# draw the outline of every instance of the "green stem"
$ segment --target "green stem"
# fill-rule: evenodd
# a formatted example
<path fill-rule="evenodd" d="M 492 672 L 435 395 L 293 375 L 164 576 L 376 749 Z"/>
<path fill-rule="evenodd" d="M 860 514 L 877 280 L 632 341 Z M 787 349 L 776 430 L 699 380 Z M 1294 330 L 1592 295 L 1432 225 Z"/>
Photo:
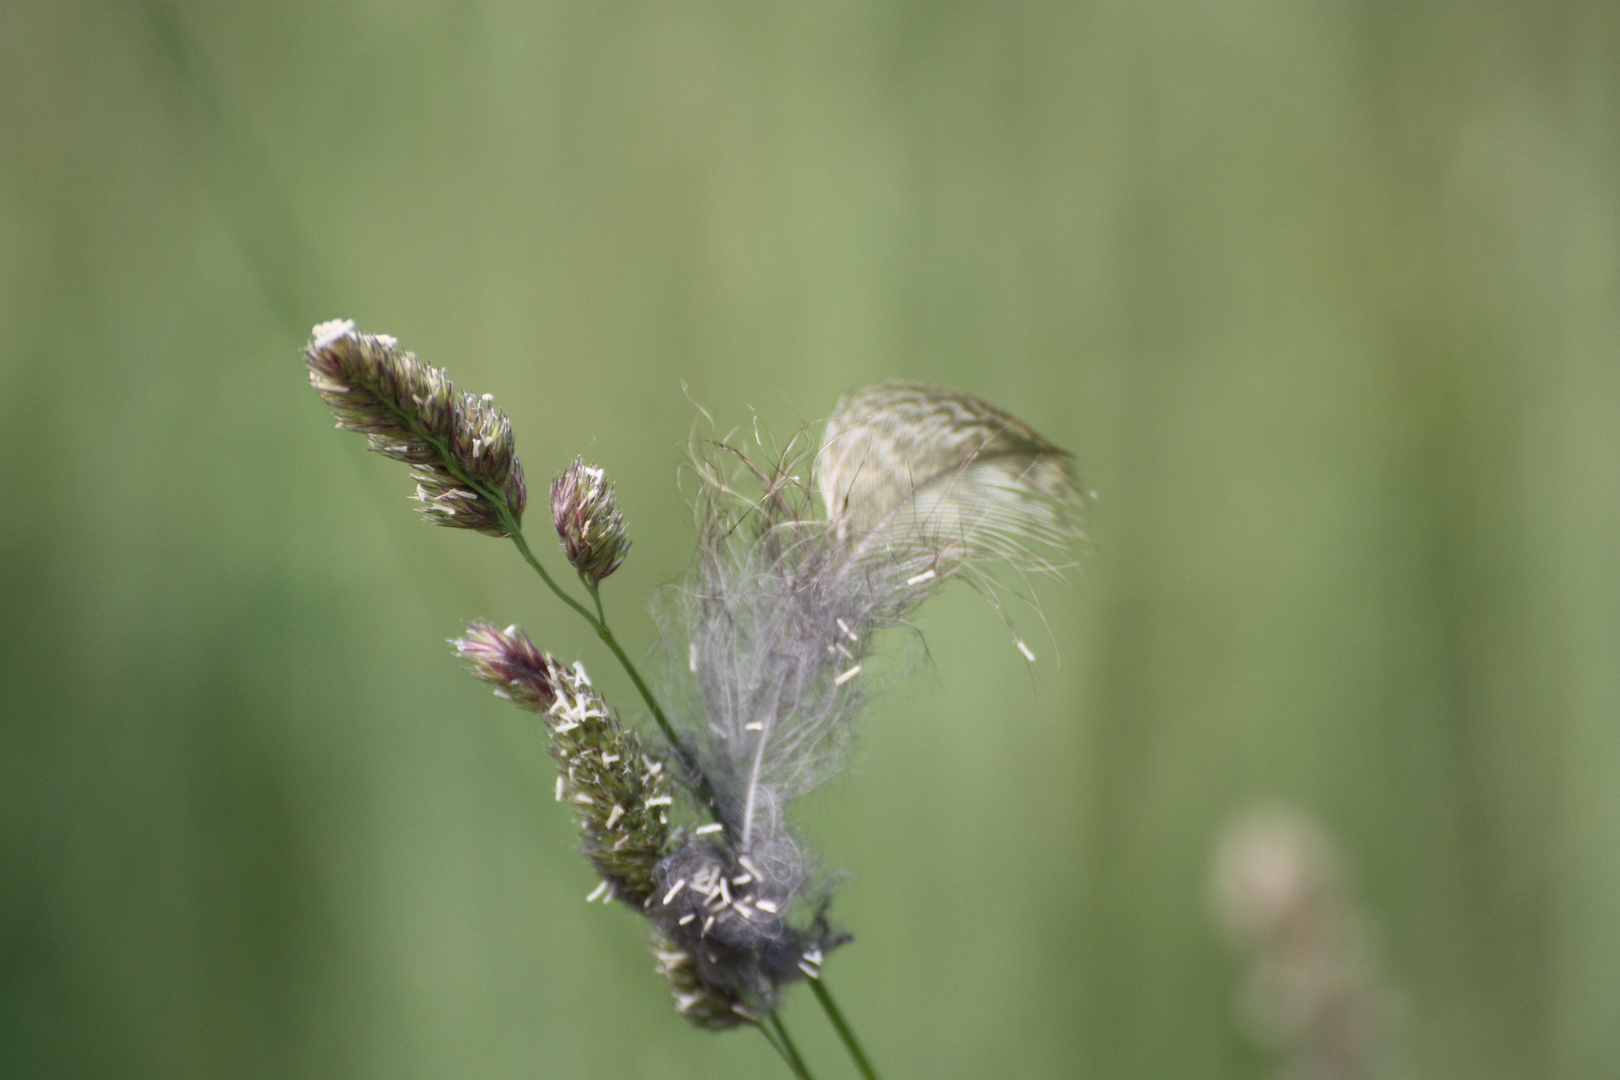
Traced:
<path fill-rule="evenodd" d="M 468 481 L 496 506 L 503 527 L 523 557 L 553 592 L 586 621 L 612 653 L 635 686 L 661 731 L 672 747 L 684 771 L 695 779 L 699 795 L 712 815 L 716 808 L 716 800 L 707 779 L 695 768 L 695 758 L 677 734 L 665 713 L 635 665 L 617 641 L 606 621 L 598 588 L 586 579 L 581 578 L 592 597 L 597 610 L 593 613 L 563 589 L 549 573 L 528 546 L 519 525 L 511 514 L 504 501 L 472 481 Z"/>
<path fill-rule="evenodd" d="M 783 1060 L 794 1072 L 797 1078 L 799 1074 L 794 1062 L 785 1049 L 770 1029 L 760 1022 L 755 1022 L 754 1026 Z"/>
<path fill-rule="evenodd" d="M 523 557 L 540 576 L 553 593 L 582 617 L 600 634 L 606 625 L 561 587 L 534 555 L 527 544 L 519 526 L 502 499 L 490 499 L 490 493 L 481 489 L 482 485 L 477 485 L 484 496 L 497 506 L 502 526 Z"/>
<path fill-rule="evenodd" d="M 877 1073 L 826 987 L 822 978 L 812 977 L 807 980 L 832 1025 L 841 1039 L 864 1080 L 878 1080 Z"/>
<path fill-rule="evenodd" d="M 808 1068 L 795 1045 L 779 1015 L 773 1012 L 770 1018 L 770 1022 L 782 1044 L 784 1058 L 800 1080 L 813 1080 Z"/>
<path fill-rule="evenodd" d="M 579 573 L 579 579 L 591 596 L 596 610 L 598 621 L 604 625 L 606 624 L 606 617 L 600 594 L 599 582 L 594 581 L 583 573 Z"/>
<path fill-rule="evenodd" d="M 561 588 L 529 548 L 520 528 L 502 503 L 497 503 L 503 527 L 524 558 L 537 572 L 548 587 L 571 608 L 589 623 L 598 636 L 610 649 L 633 682 L 665 736 L 684 758 L 688 755 L 665 714 L 633 663 L 617 642 L 603 617 L 599 617 Z M 601 609 L 600 598 L 592 588 L 599 613 Z"/>

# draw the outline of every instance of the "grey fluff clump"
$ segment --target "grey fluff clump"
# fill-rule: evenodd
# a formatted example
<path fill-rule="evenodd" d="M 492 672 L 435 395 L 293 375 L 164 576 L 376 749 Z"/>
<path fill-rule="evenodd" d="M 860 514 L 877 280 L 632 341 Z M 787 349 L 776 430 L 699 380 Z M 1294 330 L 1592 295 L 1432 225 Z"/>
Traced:
<path fill-rule="evenodd" d="M 866 669 L 876 632 L 902 623 L 910 611 L 960 570 L 988 560 L 1042 570 L 1038 547 L 1074 535 L 1072 510 L 1080 502 L 1064 455 L 1013 418 L 967 395 L 909 384 L 888 384 L 845 396 L 814 463 L 826 512 L 818 514 L 812 490 L 794 476 L 791 456 L 766 469 L 726 446 L 698 458 L 698 554 L 671 621 L 672 682 L 684 689 L 687 708 L 677 722 L 709 797 L 716 824 L 684 841 L 657 869 L 660 893 L 648 904 L 648 915 L 711 997 L 731 1000 L 741 1016 L 767 1015 L 782 986 L 802 976 L 815 977 L 825 953 L 848 939 L 830 929 L 825 912 L 833 891 L 786 818 L 786 804 L 837 774 L 846 762 L 853 722 L 873 690 Z M 752 473 L 760 492 L 740 492 L 738 474 Z"/>

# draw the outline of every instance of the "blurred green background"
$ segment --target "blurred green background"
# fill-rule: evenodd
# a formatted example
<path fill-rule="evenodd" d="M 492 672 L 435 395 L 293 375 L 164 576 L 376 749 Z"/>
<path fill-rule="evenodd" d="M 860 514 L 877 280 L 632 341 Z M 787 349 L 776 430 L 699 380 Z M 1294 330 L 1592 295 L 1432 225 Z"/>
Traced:
<path fill-rule="evenodd" d="M 761 1038 L 693 1032 L 673 1015 L 632 913 L 582 903 L 591 886 L 534 725 L 463 675 L 445 643 L 470 617 L 519 622 L 629 705 L 627 681 L 503 544 L 414 522 L 404 471 L 333 428 L 297 357 L 312 323 L 339 316 L 389 334 L 510 412 L 534 491 L 579 452 L 610 470 L 637 544 L 606 597 L 633 654 L 654 646 L 648 599 L 685 570 L 694 533 L 676 472 L 697 409 L 785 434 L 856 384 L 907 376 L 981 393 L 1073 452 L 1096 501 L 1082 570 L 1018 618 L 1041 660 L 1028 667 L 991 611 L 964 589 L 922 614 L 932 662 L 871 712 L 855 772 L 803 806 L 802 823 L 847 882 L 834 912 L 857 936 L 827 973 L 886 1077 L 1259 1078 L 1274 1066 L 1235 1020 L 1242 969 L 1209 913 L 1210 852 L 1225 823 L 1258 800 L 1300 806 L 1335 839 L 1402 1018 L 1392 1055 L 1403 1077 L 1599 1079 L 1620 1074 L 1620 16 L 1613 3 L 487 3 L 12 2 L 0 6 L 0 486 L 0 1074 L 9 1077 L 785 1077 Z M 821 1079 L 853 1075 L 802 988 L 785 1010 Z"/>

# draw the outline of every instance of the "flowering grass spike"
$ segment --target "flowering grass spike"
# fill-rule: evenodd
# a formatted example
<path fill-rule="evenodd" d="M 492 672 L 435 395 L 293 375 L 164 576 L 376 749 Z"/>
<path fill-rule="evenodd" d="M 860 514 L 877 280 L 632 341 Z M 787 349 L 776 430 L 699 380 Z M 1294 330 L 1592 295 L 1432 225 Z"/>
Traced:
<path fill-rule="evenodd" d="M 513 626 L 504 630 L 477 621 L 452 645 L 471 663 L 474 676 L 497 687 L 495 693 L 542 717 L 550 737 L 550 751 L 559 764 L 557 799 L 571 805 L 585 841 L 582 851 L 604 878 L 603 899 L 618 899 L 638 909 L 650 900 L 657 885 L 655 867 L 670 843 L 668 808 L 672 802 L 670 779 L 662 759 L 644 750 L 637 734 L 625 731 L 590 683 L 581 665 L 566 665 L 536 648 L 527 636 Z"/>
<path fill-rule="evenodd" d="M 521 465 L 516 456 L 509 420 L 493 406 L 491 398 L 458 393 L 443 370 L 420 362 L 413 354 L 400 350 L 392 336 L 358 334 L 352 321 L 336 320 L 316 326 L 305 352 L 311 383 L 334 409 L 340 427 L 365 434 L 371 449 L 411 465 L 424 514 L 435 523 L 505 537 L 520 523 L 527 495 Z"/>
<path fill-rule="evenodd" d="M 569 562 L 581 576 L 593 586 L 610 575 L 622 564 L 630 546 L 623 518 L 616 508 L 612 487 L 607 484 L 603 470 L 576 458 L 573 464 L 553 482 L 551 494 L 553 520 Z"/>

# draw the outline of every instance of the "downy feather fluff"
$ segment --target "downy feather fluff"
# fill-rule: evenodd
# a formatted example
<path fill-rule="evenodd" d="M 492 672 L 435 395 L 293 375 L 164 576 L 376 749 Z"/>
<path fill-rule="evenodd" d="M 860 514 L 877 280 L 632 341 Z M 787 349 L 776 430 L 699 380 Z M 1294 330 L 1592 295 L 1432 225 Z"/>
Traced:
<path fill-rule="evenodd" d="M 693 1021 L 717 1027 L 715 1001 L 730 1002 L 732 1014 L 747 1019 L 769 1014 L 781 986 L 803 975 L 815 976 L 824 954 L 844 940 L 825 919 L 832 888 L 817 872 L 814 859 L 785 819 L 787 801 L 822 784 L 845 765 L 852 724 L 873 688 L 863 672 L 876 632 L 894 625 L 962 568 L 998 561 L 1023 570 L 1055 567 L 1042 553 L 1074 538 L 1079 497 L 1065 454 L 1012 417 L 969 395 L 915 384 L 887 383 L 844 395 L 813 463 L 824 512 L 792 471 L 792 451 L 766 470 L 721 443 L 694 457 L 701 487 L 697 499 L 699 547 L 668 636 L 682 738 L 693 767 L 690 788 L 709 800 L 717 823 L 686 839 L 657 869 L 658 888 L 646 910 L 677 956 L 695 965 L 701 991 L 681 996 Z M 742 495 L 735 481 L 751 472 L 759 494 Z"/>

